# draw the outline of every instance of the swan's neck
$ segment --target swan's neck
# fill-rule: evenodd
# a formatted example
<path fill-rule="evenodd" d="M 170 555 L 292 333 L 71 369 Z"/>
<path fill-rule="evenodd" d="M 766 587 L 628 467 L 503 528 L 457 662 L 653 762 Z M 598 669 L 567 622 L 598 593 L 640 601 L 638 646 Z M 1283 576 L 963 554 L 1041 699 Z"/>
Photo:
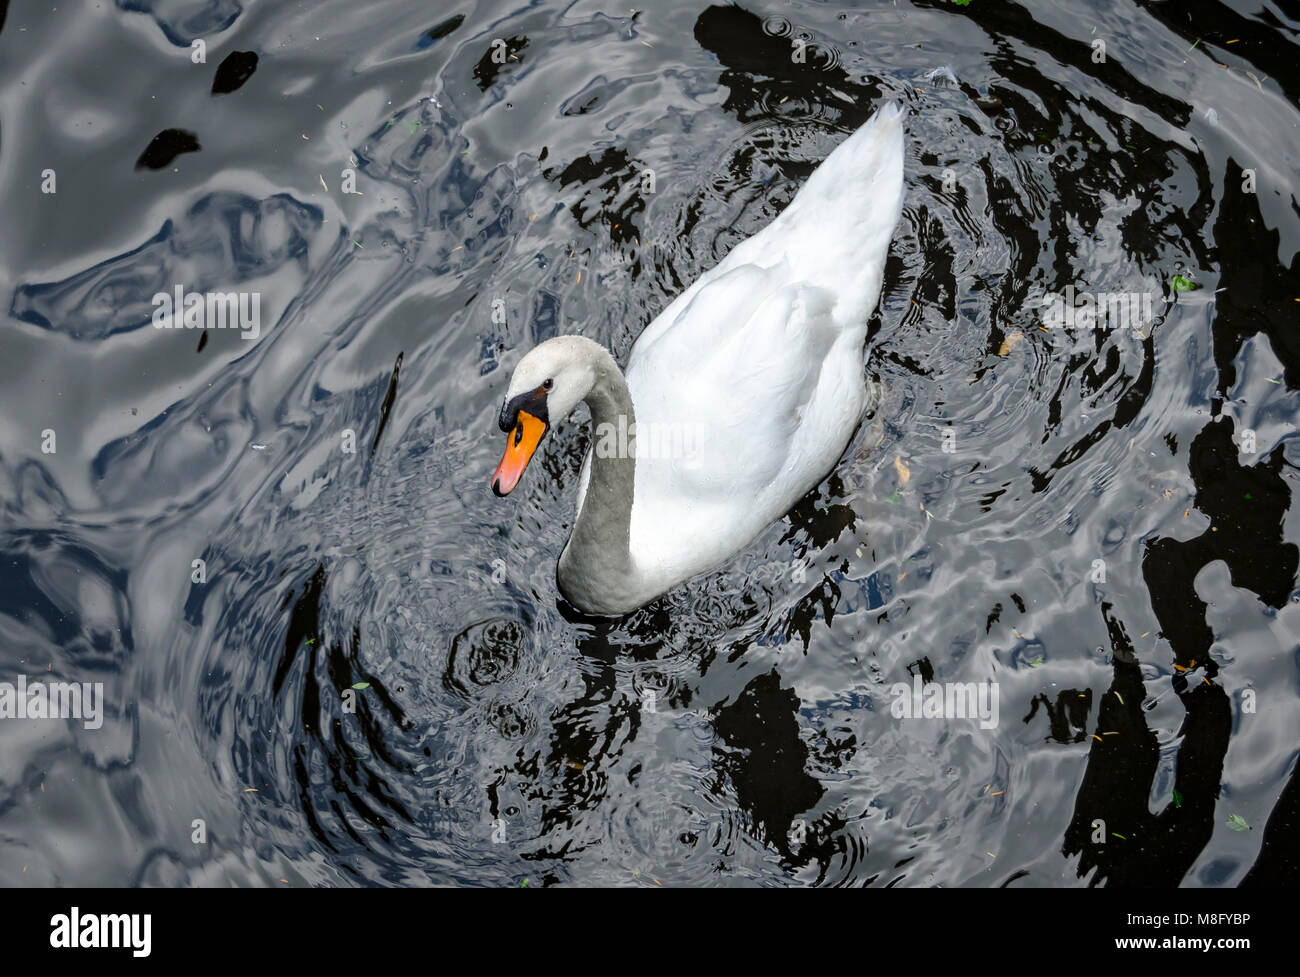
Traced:
<path fill-rule="evenodd" d="M 635 569 L 630 550 L 630 529 L 635 480 L 635 456 L 629 445 L 635 422 L 634 404 L 624 376 L 607 352 L 596 371 L 596 381 L 585 399 L 590 410 L 592 425 L 592 443 L 589 481 L 582 506 L 576 517 L 573 531 L 559 562 L 560 586 L 569 600 L 584 607 L 615 612 L 625 589 L 630 595 Z M 628 443 L 628 450 L 600 450 L 601 443 L 610 444 L 609 431 L 615 432 L 614 440 L 620 449 Z M 616 437 L 620 429 L 629 432 L 626 440 Z"/>

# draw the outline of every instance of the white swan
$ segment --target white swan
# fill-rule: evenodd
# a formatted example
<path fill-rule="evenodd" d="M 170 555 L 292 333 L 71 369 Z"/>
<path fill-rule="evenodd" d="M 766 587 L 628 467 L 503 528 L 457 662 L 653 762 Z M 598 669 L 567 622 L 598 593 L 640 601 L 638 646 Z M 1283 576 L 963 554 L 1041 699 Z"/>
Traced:
<path fill-rule="evenodd" d="M 903 202 L 903 110 L 889 103 L 831 153 L 772 224 L 734 248 L 718 266 L 701 276 L 646 328 L 631 350 L 625 376 L 605 347 L 579 336 L 547 340 L 525 355 L 515 368 L 498 421 L 508 444 L 491 482 L 497 495 L 514 489 L 551 423 L 568 415 L 583 400 L 589 406 L 596 440 L 583 465 L 575 526 L 558 562 L 557 581 L 564 598 L 587 614 L 618 615 L 637 609 L 681 582 L 731 558 L 831 472 L 865 412 L 868 399 L 862 357 L 868 319 L 878 299 L 886 254 Z"/>

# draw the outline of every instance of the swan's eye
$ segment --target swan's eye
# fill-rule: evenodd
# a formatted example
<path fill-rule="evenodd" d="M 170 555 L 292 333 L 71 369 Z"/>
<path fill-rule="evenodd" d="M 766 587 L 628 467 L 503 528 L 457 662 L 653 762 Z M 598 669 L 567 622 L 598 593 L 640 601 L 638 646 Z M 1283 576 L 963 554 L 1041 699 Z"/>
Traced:
<path fill-rule="evenodd" d="M 546 379 L 543 384 L 543 388 L 548 391 L 553 388 L 554 383 L 553 379 Z"/>

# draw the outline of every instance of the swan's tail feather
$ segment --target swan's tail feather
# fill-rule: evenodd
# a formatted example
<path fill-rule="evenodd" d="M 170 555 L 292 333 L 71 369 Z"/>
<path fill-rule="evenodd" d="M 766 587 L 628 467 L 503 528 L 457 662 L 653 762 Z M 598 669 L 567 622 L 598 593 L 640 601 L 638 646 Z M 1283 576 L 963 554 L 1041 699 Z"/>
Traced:
<path fill-rule="evenodd" d="M 901 211 L 904 194 L 904 109 L 892 101 L 878 109 L 871 119 L 839 145 L 816 170 L 783 215 L 787 228 L 798 228 L 797 237 L 788 241 L 787 255 L 804 281 L 831 289 L 841 298 L 837 318 L 846 323 L 860 323 L 862 330 L 878 298 L 883 264 Z"/>

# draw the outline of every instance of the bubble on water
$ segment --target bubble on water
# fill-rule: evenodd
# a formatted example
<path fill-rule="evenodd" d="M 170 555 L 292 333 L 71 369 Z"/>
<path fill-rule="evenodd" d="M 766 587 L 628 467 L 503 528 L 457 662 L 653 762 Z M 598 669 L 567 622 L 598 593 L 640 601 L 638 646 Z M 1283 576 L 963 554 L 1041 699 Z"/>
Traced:
<path fill-rule="evenodd" d="M 778 15 L 767 18 L 763 21 L 762 29 L 766 34 L 776 37 L 785 37 L 791 35 L 793 28 L 791 22 L 785 18 Z"/>

